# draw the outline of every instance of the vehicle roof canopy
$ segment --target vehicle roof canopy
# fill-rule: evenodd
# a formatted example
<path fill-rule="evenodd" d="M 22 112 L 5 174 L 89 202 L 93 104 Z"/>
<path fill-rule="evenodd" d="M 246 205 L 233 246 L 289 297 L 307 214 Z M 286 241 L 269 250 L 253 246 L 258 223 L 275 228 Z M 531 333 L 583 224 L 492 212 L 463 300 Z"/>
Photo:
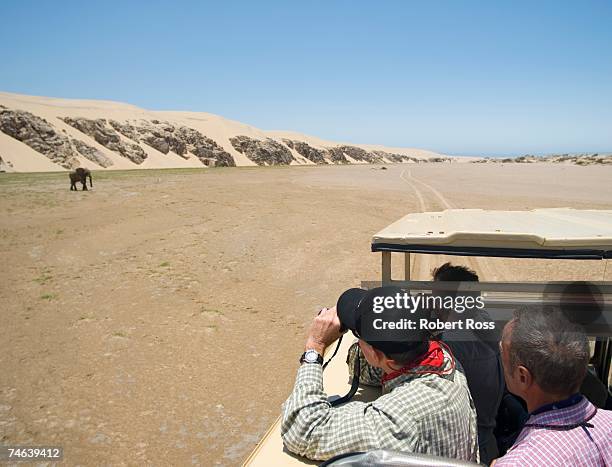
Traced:
<path fill-rule="evenodd" d="M 389 251 L 472 256 L 487 256 L 535 258 L 582 259 L 597 259 L 612 258 L 612 210 L 582 210 L 567 208 L 551 208 L 526 211 L 499 211 L 476 209 L 453 209 L 436 212 L 412 213 L 395 222 L 374 235 L 372 241 L 372 251 Z"/>

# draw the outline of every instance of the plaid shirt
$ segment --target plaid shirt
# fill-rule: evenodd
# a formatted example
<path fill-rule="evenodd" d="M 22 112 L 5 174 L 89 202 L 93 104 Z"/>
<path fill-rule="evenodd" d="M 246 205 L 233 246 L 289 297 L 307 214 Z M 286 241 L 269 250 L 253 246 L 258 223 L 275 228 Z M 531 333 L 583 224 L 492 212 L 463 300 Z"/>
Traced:
<path fill-rule="evenodd" d="M 595 408 L 584 396 L 578 403 L 568 407 L 550 410 L 530 416 L 525 425 L 543 425 L 559 427 L 581 423 L 597 412 L 588 422 L 592 427 L 578 427 L 567 430 L 526 426 L 506 455 L 497 460 L 494 467 L 523 466 L 566 466 L 570 465 L 589 466 L 612 466 L 612 412 Z"/>
<path fill-rule="evenodd" d="M 283 407 L 281 434 L 286 448 L 299 455 L 314 459 L 324 460 L 339 454 L 377 449 L 384 449 L 422 453 L 474 461 L 478 460 L 476 413 L 464 375 L 456 370 L 445 376 L 433 374 L 416 374 L 424 368 L 417 367 L 412 370 L 416 373 L 403 374 L 383 384 L 383 395 L 374 401 L 368 403 L 354 401 L 332 408 L 323 389 L 323 372 L 320 364 L 301 364 L 293 391 Z M 452 356 L 444 350 L 444 369 L 451 369 Z"/>

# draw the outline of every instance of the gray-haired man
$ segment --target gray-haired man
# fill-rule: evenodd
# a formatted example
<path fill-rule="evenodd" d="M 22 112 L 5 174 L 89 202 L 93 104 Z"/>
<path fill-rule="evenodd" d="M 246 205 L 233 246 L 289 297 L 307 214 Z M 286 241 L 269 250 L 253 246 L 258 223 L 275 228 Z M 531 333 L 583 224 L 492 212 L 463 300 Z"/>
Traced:
<path fill-rule="evenodd" d="M 569 465 L 592 466 L 612 466 L 612 412 L 597 408 L 578 392 L 586 373 L 589 356 L 588 341 L 582 329 L 570 323 L 562 313 L 550 309 L 526 308 L 517 312 L 514 319 L 505 326 L 500 347 L 506 382 L 508 389 L 525 400 L 530 416 L 514 444 L 506 454 L 495 462 L 495 467 L 510 466 L 564 466 Z"/>

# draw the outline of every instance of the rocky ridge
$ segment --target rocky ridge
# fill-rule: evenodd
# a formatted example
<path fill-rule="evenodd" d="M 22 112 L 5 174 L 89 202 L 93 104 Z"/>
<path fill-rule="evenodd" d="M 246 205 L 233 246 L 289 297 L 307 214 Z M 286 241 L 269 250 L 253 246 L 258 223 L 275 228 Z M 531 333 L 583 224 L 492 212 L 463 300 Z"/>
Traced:
<path fill-rule="evenodd" d="M 14 139 L 24 145 L 0 145 L 4 169 L 17 171 L 36 170 L 37 165 L 43 170 L 72 169 L 87 160 L 91 169 L 138 168 L 146 161 L 145 168 L 177 167 L 257 165 L 384 163 L 408 163 L 451 160 L 446 158 L 432 158 L 437 154 L 414 149 L 414 157 L 389 151 L 370 149 L 356 145 L 325 142 L 297 134 L 286 137 L 280 132 L 267 132 L 213 115 L 194 112 L 151 112 L 121 103 L 103 103 L 42 98 L 0 93 L 0 133 Z M 49 160 L 52 164 L 45 163 L 35 152 Z"/>
<path fill-rule="evenodd" d="M 71 141 L 76 150 L 83 156 L 87 159 L 101 166 L 102 167 L 107 168 L 113 165 L 113 161 L 109 158 L 102 152 L 96 148 L 89 145 L 83 141 L 72 138 Z"/>
<path fill-rule="evenodd" d="M 67 169 L 73 168 L 78 165 L 78 161 L 75 150 L 67 137 L 57 132 L 47 120 L 22 110 L 11 110 L 4 107 L 0 110 L 0 131 L 25 144 L 36 151 L 44 155 L 54 162 Z"/>
<path fill-rule="evenodd" d="M 186 145 L 187 149 L 197 157 L 203 164 L 213 166 L 236 166 L 235 162 L 232 156 L 227 152 L 216 142 L 192 128 L 182 126 L 176 129 L 175 135 Z"/>
<path fill-rule="evenodd" d="M 586 153 L 569 154 L 553 154 L 544 156 L 526 155 L 514 157 L 503 158 L 485 157 L 471 162 L 474 163 L 496 164 L 505 163 L 513 163 L 526 164 L 547 162 L 550 163 L 566 163 L 584 166 L 601 164 L 603 165 L 612 164 L 612 154 Z"/>
<path fill-rule="evenodd" d="M 188 160 L 188 153 L 194 154 L 205 166 L 235 166 L 234 158 L 218 144 L 195 129 L 184 126 L 175 126 L 167 122 L 157 120 L 121 123 L 115 120 L 110 120 L 109 124 L 121 134 L 137 142 L 141 141 L 166 155 L 171 151 Z"/>
<path fill-rule="evenodd" d="M 326 164 L 328 163 L 325 157 L 326 151 L 315 148 L 307 143 L 300 141 L 283 138 L 282 141 L 290 148 L 296 150 L 301 156 L 314 163 L 319 164 Z"/>
<path fill-rule="evenodd" d="M 283 138 L 282 144 L 270 138 L 261 140 L 242 135 L 230 138 L 230 142 L 235 149 L 259 165 L 270 165 L 289 164 L 296 159 L 288 148 L 295 150 L 299 155 L 316 164 L 348 164 L 353 162 L 374 164 L 387 163 L 427 162 L 433 159 L 422 159 L 378 150 L 374 151 L 368 151 L 360 147 L 348 145 L 341 145 L 320 149 L 314 147 L 303 141 Z M 449 162 L 451 158 L 436 158 L 434 162 Z"/>
<path fill-rule="evenodd" d="M 146 152 L 136 143 L 123 142 L 118 132 L 111 127 L 105 119 L 100 119 L 90 120 L 92 119 L 64 117 L 61 120 L 85 134 L 91 137 L 98 143 L 112 151 L 117 152 L 131 161 L 137 164 L 141 164 L 147 157 Z"/>
<path fill-rule="evenodd" d="M 368 151 L 355 146 L 345 145 L 341 145 L 329 148 L 323 150 L 315 148 L 304 142 L 296 140 L 283 139 L 284 144 L 297 151 L 300 155 L 313 162 L 319 164 L 338 163 L 343 164 L 347 164 L 351 162 L 349 158 L 357 162 L 370 163 L 383 163 L 387 162 L 396 163 L 446 162 L 450 162 L 451 158 L 441 157 L 426 159 L 378 150 Z"/>
<path fill-rule="evenodd" d="M 284 145 L 270 138 L 263 140 L 259 140 L 245 136 L 241 135 L 230 138 L 230 142 L 236 151 L 247 156 L 252 161 L 259 165 L 288 165 L 295 160 L 289 149 Z"/>

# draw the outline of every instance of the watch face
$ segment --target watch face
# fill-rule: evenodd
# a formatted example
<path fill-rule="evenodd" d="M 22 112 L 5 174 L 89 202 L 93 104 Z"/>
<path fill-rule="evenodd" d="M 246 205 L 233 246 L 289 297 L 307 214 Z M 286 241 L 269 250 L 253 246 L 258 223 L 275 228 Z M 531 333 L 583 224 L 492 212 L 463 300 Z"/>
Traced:
<path fill-rule="evenodd" d="M 318 354 L 315 350 L 307 350 L 304 356 L 304 360 L 309 363 L 316 363 L 318 359 L 319 355 Z"/>

